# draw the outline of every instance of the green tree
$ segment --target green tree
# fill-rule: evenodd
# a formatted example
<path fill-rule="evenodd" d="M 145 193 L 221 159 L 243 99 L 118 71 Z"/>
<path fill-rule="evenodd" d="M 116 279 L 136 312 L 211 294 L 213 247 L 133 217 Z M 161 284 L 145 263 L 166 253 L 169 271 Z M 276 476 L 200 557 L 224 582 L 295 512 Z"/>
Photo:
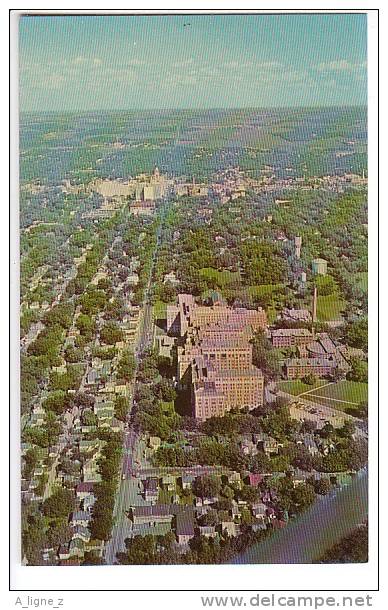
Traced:
<path fill-rule="evenodd" d="M 103 326 L 100 331 L 100 338 L 102 342 L 109 345 L 113 345 L 118 342 L 123 340 L 123 333 L 119 326 L 114 321 L 110 321 Z"/>
<path fill-rule="evenodd" d="M 264 330 L 258 330 L 255 334 L 252 340 L 253 348 L 253 352 L 252 356 L 253 364 L 261 370 L 266 380 L 277 379 L 280 375 L 281 370 L 278 353 L 273 347 L 271 343 L 265 335 Z"/>
<path fill-rule="evenodd" d="M 47 397 L 42 403 L 42 407 L 47 411 L 51 411 L 58 415 L 64 413 L 69 407 L 71 402 L 70 398 L 68 394 L 62 390 L 57 390 L 50 393 Z"/>
<path fill-rule="evenodd" d="M 311 373 L 307 375 L 301 380 L 305 383 L 305 384 L 313 386 L 317 381 L 317 377 L 313 374 Z"/>
<path fill-rule="evenodd" d="M 194 480 L 193 485 L 193 490 L 194 494 L 198 497 L 204 498 L 209 497 L 215 497 L 219 495 L 221 491 L 221 483 L 220 478 L 215 475 L 201 475 Z"/>
<path fill-rule="evenodd" d="M 43 502 L 42 511 L 45 516 L 52 518 L 65 518 L 71 513 L 74 508 L 74 493 L 71 491 L 61 487 L 54 491 L 52 495 Z"/>
<path fill-rule="evenodd" d="M 133 353 L 129 350 L 124 350 L 122 353 L 117 366 L 117 372 L 119 378 L 129 382 L 133 379 L 136 369 L 136 361 Z"/>
<path fill-rule="evenodd" d="M 368 381 L 368 363 L 360 358 L 356 357 L 352 357 L 350 361 L 351 369 L 346 376 L 350 380 L 358 382 L 367 383 Z"/>
<path fill-rule="evenodd" d="M 296 430 L 298 425 L 296 421 L 291 418 L 289 409 L 286 405 L 274 411 L 269 412 L 267 416 L 263 420 L 262 424 L 265 432 L 280 441 L 284 441 Z"/>
<path fill-rule="evenodd" d="M 345 339 L 350 346 L 357 348 L 362 349 L 366 351 L 368 347 L 368 322 L 366 318 L 361 318 L 357 320 L 352 322 L 351 322 L 346 326 L 345 331 Z"/>
<path fill-rule="evenodd" d="M 239 496 L 242 500 L 247 502 L 251 504 L 258 500 L 259 496 L 259 490 L 256 488 L 249 485 L 244 485 L 240 491 L 239 492 Z"/>
<path fill-rule="evenodd" d="M 121 421 L 126 421 L 127 416 L 129 407 L 129 403 L 127 398 L 123 396 L 119 395 L 118 395 L 115 400 L 115 417 Z"/>
<path fill-rule="evenodd" d="M 314 488 L 315 493 L 321 495 L 327 495 L 330 491 L 332 487 L 330 482 L 327 478 L 322 478 L 315 481 L 313 486 Z"/>

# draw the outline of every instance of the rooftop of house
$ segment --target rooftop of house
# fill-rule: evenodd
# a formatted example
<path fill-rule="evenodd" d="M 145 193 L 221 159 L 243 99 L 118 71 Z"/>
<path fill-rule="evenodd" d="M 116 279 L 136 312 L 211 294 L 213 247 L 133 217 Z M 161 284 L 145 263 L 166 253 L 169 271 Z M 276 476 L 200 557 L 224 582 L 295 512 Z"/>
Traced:
<path fill-rule="evenodd" d="M 298 366 L 322 366 L 333 367 L 333 361 L 327 358 L 293 358 L 286 361 L 287 367 Z"/>
<path fill-rule="evenodd" d="M 194 536 L 194 528 L 195 524 L 193 511 L 191 510 L 180 511 L 176 516 L 176 531 L 177 535 L 185 535 Z"/>
<path fill-rule="evenodd" d="M 182 506 L 177 504 L 157 504 L 150 506 L 138 506 L 132 507 L 132 512 L 134 516 L 139 517 L 151 517 L 176 515 L 182 510 Z"/>
<path fill-rule="evenodd" d="M 206 526 L 199 526 L 199 530 L 201 534 L 211 534 L 215 533 L 215 526 L 208 526 L 204 525 Z"/>
<path fill-rule="evenodd" d="M 72 513 L 72 520 L 73 522 L 78 521 L 91 521 L 92 517 L 91 514 L 85 511 L 76 511 Z"/>
<path fill-rule="evenodd" d="M 275 337 L 289 337 L 293 336 L 306 337 L 312 337 L 312 334 L 310 330 L 306 328 L 279 328 L 281 329 L 276 329 L 272 331 L 272 336 Z"/>
<path fill-rule="evenodd" d="M 158 488 L 158 480 L 154 478 L 149 478 L 144 481 L 143 486 L 145 491 L 153 492 L 157 492 Z"/>

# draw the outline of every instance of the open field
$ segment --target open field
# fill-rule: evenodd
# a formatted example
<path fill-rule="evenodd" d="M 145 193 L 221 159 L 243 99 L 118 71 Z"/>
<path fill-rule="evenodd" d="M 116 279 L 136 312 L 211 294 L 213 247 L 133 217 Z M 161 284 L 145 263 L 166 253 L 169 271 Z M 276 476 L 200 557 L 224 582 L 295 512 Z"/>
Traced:
<path fill-rule="evenodd" d="M 286 381 L 279 383 L 279 388 L 283 391 L 296 396 L 302 396 L 307 400 L 310 398 L 312 402 L 318 402 L 323 405 L 345 412 L 350 412 L 357 408 L 360 403 L 368 401 L 368 383 L 363 383 L 344 380 L 334 383 L 330 383 L 324 380 L 319 380 L 313 387 L 308 385 L 299 380 L 294 380 L 289 382 Z"/>
<path fill-rule="evenodd" d="M 279 176 L 339 173 L 348 171 L 361 172 L 366 166 L 366 114 L 363 108 L 344 108 L 322 109 L 302 108 L 285 115 L 283 110 L 266 109 L 184 110 L 107 112 L 103 113 L 59 113 L 51 115 L 36 113 L 22 114 L 20 171 L 22 183 L 38 179 L 44 184 L 55 184 L 67 177 L 83 181 L 90 176 L 113 176 L 126 178 L 137 173 L 151 171 L 156 163 L 163 172 L 208 178 L 211 173 L 237 164 L 252 175 L 259 175 L 264 166 L 271 166 Z M 346 152 L 345 156 L 337 157 L 338 151 Z"/>
<path fill-rule="evenodd" d="M 345 301 L 337 294 L 330 294 L 332 295 L 318 296 L 317 309 L 317 314 L 318 320 L 323 322 L 334 321 L 340 321 L 342 318 L 342 313 L 345 307 Z"/>
<path fill-rule="evenodd" d="M 315 384 L 311 385 L 305 383 L 298 379 L 297 380 L 283 381 L 278 384 L 279 389 L 292 395 L 297 396 L 305 392 L 312 391 L 328 383 L 326 380 L 318 380 Z"/>
<path fill-rule="evenodd" d="M 155 320 L 162 319 L 166 319 L 166 316 L 167 304 L 161 301 L 156 301 L 153 307 L 153 311 L 154 317 Z"/>
<path fill-rule="evenodd" d="M 368 396 L 368 384 L 364 383 L 344 380 L 327 386 L 323 388 L 319 388 L 311 393 L 315 395 L 326 399 L 324 403 L 340 410 L 346 410 L 347 406 L 356 405 L 367 400 Z"/>
<path fill-rule="evenodd" d="M 200 274 L 206 279 L 214 280 L 221 289 L 232 282 L 240 279 L 240 275 L 239 272 L 233 272 L 226 270 L 220 271 L 211 267 L 207 267 L 200 270 Z"/>

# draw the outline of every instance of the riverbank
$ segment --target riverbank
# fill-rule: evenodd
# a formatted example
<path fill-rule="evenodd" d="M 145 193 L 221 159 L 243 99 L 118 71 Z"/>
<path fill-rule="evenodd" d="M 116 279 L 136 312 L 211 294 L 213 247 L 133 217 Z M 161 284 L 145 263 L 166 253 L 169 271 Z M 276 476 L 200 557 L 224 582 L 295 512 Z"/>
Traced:
<path fill-rule="evenodd" d="M 277 531 L 263 542 L 255 544 L 241 554 L 237 555 L 231 563 L 236 564 L 253 564 L 260 563 L 265 564 L 282 563 L 286 564 L 303 563 L 313 563 L 343 538 L 350 534 L 356 527 L 366 519 L 368 508 L 368 474 L 366 468 L 357 473 L 349 484 L 336 488 L 326 496 L 319 499 L 313 506 L 282 529 Z"/>
<path fill-rule="evenodd" d="M 366 563 L 368 560 L 368 524 L 367 522 L 360 525 L 347 536 L 342 538 L 341 540 L 322 555 L 315 563 Z"/>

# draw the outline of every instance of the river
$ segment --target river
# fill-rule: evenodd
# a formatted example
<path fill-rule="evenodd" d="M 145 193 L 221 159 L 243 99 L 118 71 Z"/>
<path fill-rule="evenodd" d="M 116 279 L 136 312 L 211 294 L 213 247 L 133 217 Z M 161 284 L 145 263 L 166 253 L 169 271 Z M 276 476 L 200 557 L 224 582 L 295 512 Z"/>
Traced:
<path fill-rule="evenodd" d="M 330 494 L 321 498 L 303 514 L 291 522 L 283 530 L 278 530 L 269 538 L 252 546 L 243 553 L 235 557 L 232 563 L 242 563 L 251 564 L 260 563 L 267 564 L 282 563 L 287 564 L 310 563 L 321 557 L 323 553 L 345 536 L 367 517 L 368 503 L 368 475 L 366 469 L 359 472 L 352 480 L 349 485 L 334 489 Z"/>

